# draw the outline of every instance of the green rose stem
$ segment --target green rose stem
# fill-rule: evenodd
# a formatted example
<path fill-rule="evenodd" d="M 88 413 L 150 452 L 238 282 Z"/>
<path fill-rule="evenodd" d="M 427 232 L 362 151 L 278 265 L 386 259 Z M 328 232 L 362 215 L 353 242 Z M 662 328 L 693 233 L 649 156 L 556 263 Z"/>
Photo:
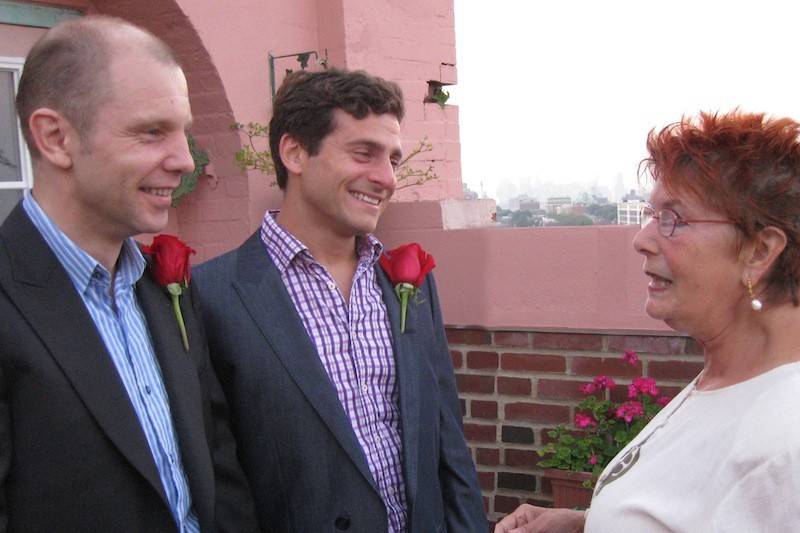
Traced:
<path fill-rule="evenodd" d="M 166 287 L 171 297 L 173 308 L 180 330 L 184 348 L 188 353 L 188 338 L 179 302 L 179 298 L 183 291 L 183 289 L 179 283 L 170 283 Z"/>
<path fill-rule="evenodd" d="M 404 333 L 405 327 L 409 295 L 414 294 L 416 287 L 409 283 L 400 283 L 395 286 L 395 291 L 400 301 L 401 307 L 400 306 L 401 322 L 401 333 Z"/>

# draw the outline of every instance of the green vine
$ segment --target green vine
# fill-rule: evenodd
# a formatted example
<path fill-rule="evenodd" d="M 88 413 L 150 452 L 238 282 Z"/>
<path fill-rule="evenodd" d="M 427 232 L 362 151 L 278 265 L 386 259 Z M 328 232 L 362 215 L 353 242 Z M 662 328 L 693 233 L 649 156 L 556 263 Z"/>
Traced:
<path fill-rule="evenodd" d="M 433 92 L 432 98 L 440 107 L 444 108 L 446 103 L 450 97 L 450 93 L 444 90 L 438 85 Z"/>
<path fill-rule="evenodd" d="M 236 122 L 230 128 L 244 134 L 248 139 L 248 144 L 236 152 L 234 155 L 236 163 L 242 170 L 256 170 L 266 174 L 274 174 L 274 165 L 271 154 L 268 150 L 258 150 L 255 144 L 264 144 L 268 146 L 268 142 L 269 133 L 268 126 L 255 122 L 250 122 L 246 125 Z M 270 186 L 274 186 L 277 183 L 273 181 Z M 262 141 L 256 141 L 256 139 L 265 139 Z"/>
<path fill-rule="evenodd" d="M 268 126 L 255 122 L 244 124 L 236 122 L 230 128 L 247 136 L 247 142 L 244 147 L 237 151 L 234 156 L 237 166 L 245 171 L 256 170 L 268 175 L 274 174 L 274 164 L 269 150 L 258 150 L 259 145 L 268 145 Z M 396 175 L 398 184 L 396 190 L 417 186 L 438 178 L 432 160 L 427 160 L 428 166 L 423 169 L 412 167 L 412 161 L 421 154 L 433 151 L 433 144 L 425 136 L 399 164 L 396 171 Z M 277 181 L 273 180 L 270 185 L 275 186 Z"/>
<path fill-rule="evenodd" d="M 189 149 L 195 165 L 193 172 L 182 174 L 180 183 L 176 189 L 172 192 L 172 206 L 177 207 L 184 196 L 195 190 L 198 177 L 204 174 L 206 166 L 209 164 L 210 160 L 207 152 L 198 146 L 192 134 L 186 133 Z"/>

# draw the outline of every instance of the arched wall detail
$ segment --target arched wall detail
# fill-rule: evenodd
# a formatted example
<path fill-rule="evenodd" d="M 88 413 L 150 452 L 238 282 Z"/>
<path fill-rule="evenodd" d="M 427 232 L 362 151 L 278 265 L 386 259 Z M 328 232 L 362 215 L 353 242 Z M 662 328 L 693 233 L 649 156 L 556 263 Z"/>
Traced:
<path fill-rule="evenodd" d="M 194 123 L 191 132 L 200 146 L 209 153 L 211 164 L 206 168 L 207 175 L 200 178 L 195 191 L 183 199 L 180 205 L 175 211 L 169 230 L 178 234 L 198 251 L 193 261 L 198 262 L 230 249 L 231 244 L 243 241 L 249 233 L 249 189 L 247 177 L 235 164 L 231 154 L 241 148 L 240 136 L 229 127 L 235 122 L 234 114 L 223 83 L 210 55 L 193 24 L 175 0 L 144 1 L 138 0 L 93 0 L 97 13 L 120 17 L 147 29 L 165 41 L 177 54 L 187 78 Z"/>

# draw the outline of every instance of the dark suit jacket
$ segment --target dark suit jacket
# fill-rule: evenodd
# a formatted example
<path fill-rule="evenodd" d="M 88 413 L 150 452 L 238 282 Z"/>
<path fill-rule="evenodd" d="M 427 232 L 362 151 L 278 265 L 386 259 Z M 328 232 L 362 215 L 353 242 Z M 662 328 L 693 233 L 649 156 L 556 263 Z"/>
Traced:
<path fill-rule="evenodd" d="M 0 531 L 45 532 L 173 532 L 177 530 L 150 449 L 122 382 L 85 305 L 58 260 L 19 204 L 0 229 Z M 147 272 L 136 286 L 139 303 L 145 315 L 165 384 L 191 494 L 202 531 L 248 532 L 257 528 L 248 487 L 235 458 L 235 447 L 227 420 L 227 408 L 209 358 L 202 325 L 196 315 L 192 295 L 181 297 L 190 346 L 188 354 L 184 349 L 168 297 Z"/>
<path fill-rule="evenodd" d="M 196 268 L 193 278 L 199 287 L 212 357 L 229 402 L 242 465 L 253 489 L 261 527 L 271 531 L 312 533 L 343 530 L 362 533 L 378 533 L 387 530 L 387 514 L 353 429 L 277 270 L 256 233 L 238 249 Z M 406 332 L 399 333 L 399 303 L 387 278 L 381 270 L 379 276 L 392 326 L 400 394 L 404 469 L 409 510 L 409 531 L 418 533 L 455 532 L 487 532 L 487 523 L 474 467 L 462 433 L 460 408 L 433 280 L 430 276 L 419 292 L 419 303 L 409 305 Z"/>

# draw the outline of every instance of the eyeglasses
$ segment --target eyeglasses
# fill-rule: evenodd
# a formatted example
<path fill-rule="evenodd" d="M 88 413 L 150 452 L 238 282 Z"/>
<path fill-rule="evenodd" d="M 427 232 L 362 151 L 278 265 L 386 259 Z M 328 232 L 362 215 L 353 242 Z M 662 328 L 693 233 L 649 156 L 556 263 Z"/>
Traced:
<path fill-rule="evenodd" d="M 678 213 L 671 209 L 667 208 L 656 210 L 650 205 L 643 205 L 640 210 L 640 227 L 645 227 L 654 219 L 658 221 L 658 233 L 664 237 L 669 237 L 673 235 L 676 227 L 686 225 L 690 223 L 713 223 L 736 224 L 736 222 L 725 220 L 691 219 L 682 218 Z"/>

